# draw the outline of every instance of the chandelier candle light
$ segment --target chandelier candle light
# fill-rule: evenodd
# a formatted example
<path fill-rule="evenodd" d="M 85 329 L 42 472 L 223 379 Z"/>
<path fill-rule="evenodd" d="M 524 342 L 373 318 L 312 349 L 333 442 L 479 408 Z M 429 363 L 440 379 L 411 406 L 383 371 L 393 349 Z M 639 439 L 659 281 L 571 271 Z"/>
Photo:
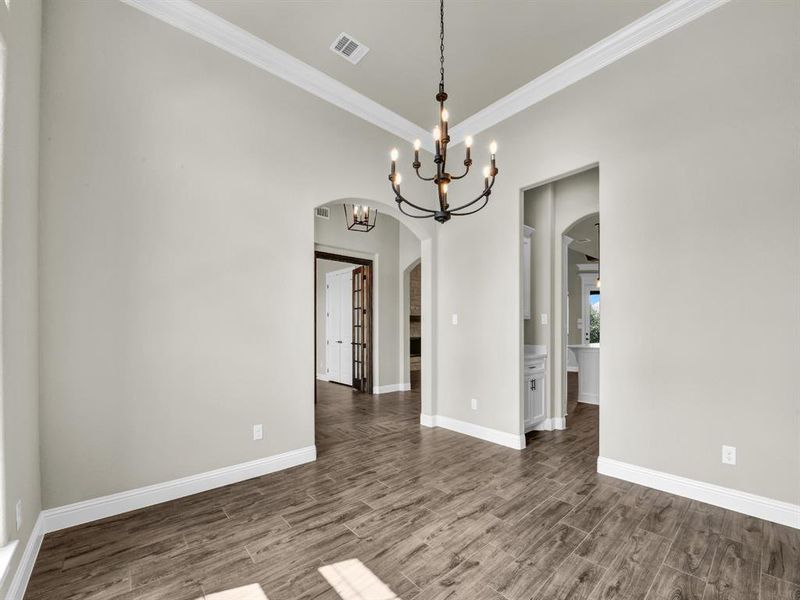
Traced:
<path fill-rule="evenodd" d="M 467 136 L 464 141 L 465 149 L 464 172 L 460 175 L 451 175 L 447 170 L 447 152 L 450 139 L 448 132 L 449 115 L 444 103 L 449 98 L 444 88 L 444 0 L 440 0 L 440 77 L 439 90 L 435 98 L 439 105 L 439 125 L 432 130 L 435 146 L 434 162 L 436 169 L 436 176 L 426 177 L 420 174 L 421 163 L 419 157 L 421 143 L 418 139 L 414 143 L 414 159 L 412 166 L 418 177 L 425 181 L 431 181 L 436 185 L 439 204 L 438 209 L 430 209 L 412 203 L 401 195 L 401 174 L 397 171 L 396 164 L 400 154 L 396 148 L 390 152 L 391 170 L 389 177 L 398 207 L 403 214 L 415 218 L 433 218 L 440 223 L 445 223 L 453 216 L 463 216 L 476 213 L 486 206 L 498 172 L 495 159 L 497 144 L 493 141 L 490 145 L 490 165 L 484 167 L 484 189 L 477 198 L 455 208 L 450 208 L 448 201 L 448 188 L 452 181 L 461 179 L 467 175 L 473 163 L 471 156 L 472 136 Z"/>

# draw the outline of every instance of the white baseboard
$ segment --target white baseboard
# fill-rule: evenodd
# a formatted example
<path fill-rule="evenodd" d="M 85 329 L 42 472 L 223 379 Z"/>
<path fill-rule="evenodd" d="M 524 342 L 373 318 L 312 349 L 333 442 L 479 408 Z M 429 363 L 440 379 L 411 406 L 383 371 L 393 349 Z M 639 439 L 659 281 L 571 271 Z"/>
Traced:
<path fill-rule="evenodd" d="M 409 391 L 411 388 L 411 383 L 398 383 L 396 384 L 391 384 L 373 387 L 373 394 L 383 394 L 388 393 Z"/>
<path fill-rule="evenodd" d="M 239 482 L 296 466 L 316 460 L 316 446 L 309 446 L 276 455 L 162 483 L 110 495 L 43 511 L 45 534 L 50 532 L 112 516 Z"/>
<path fill-rule="evenodd" d="M 579 371 L 579 367 L 577 366 L 568 366 L 566 370 L 568 371 L 566 372 L 571 372 L 578 373 Z"/>
<path fill-rule="evenodd" d="M 330 380 L 326 374 L 318 373 L 316 375 L 316 379 L 322 381 L 326 382 Z"/>
<path fill-rule="evenodd" d="M 41 512 L 36 521 L 25 548 L 19 564 L 13 577 L 5 600 L 22 600 L 26 590 L 42 541 L 44 534 L 44 518 Z"/>
<path fill-rule="evenodd" d="M 579 392 L 577 401 L 583 403 L 595 405 L 599 405 L 599 395 L 595 394 L 585 393 Z"/>
<path fill-rule="evenodd" d="M 422 414 L 420 417 L 420 424 L 427 427 L 439 427 L 504 446 L 515 449 L 525 449 L 525 436 L 512 434 L 493 429 L 467 422 L 458 420 L 440 415 L 426 415 Z"/>
<path fill-rule="evenodd" d="M 598 456 L 597 469 L 598 473 L 703 502 L 794 528 L 800 529 L 800 506 L 733 489 L 682 477 Z"/>
<path fill-rule="evenodd" d="M 427 427 L 432 428 L 436 426 L 436 416 L 432 415 L 420 414 L 420 425 Z"/>
<path fill-rule="evenodd" d="M 532 428 L 533 431 L 545 431 L 562 430 L 566 429 L 566 417 L 555 417 L 546 419 L 541 423 L 537 425 Z"/>

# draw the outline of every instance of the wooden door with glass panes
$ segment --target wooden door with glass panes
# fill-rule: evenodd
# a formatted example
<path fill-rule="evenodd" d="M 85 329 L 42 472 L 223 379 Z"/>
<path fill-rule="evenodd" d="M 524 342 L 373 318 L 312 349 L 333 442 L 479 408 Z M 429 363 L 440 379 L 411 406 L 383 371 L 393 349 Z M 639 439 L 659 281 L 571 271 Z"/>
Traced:
<path fill-rule="evenodd" d="M 359 391 L 372 393 L 372 375 L 371 371 L 372 355 L 371 341 L 372 323 L 372 300 L 371 296 L 372 282 L 372 270 L 370 265 L 363 265 L 353 270 L 352 289 L 352 305 L 353 309 L 352 322 L 353 369 L 352 386 Z"/>

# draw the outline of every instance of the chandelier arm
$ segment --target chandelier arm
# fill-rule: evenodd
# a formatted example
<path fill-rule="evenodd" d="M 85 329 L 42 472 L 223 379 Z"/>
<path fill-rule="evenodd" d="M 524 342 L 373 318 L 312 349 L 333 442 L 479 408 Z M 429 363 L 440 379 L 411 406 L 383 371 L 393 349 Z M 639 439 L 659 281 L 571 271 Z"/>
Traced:
<path fill-rule="evenodd" d="M 484 201 L 479 207 L 469 211 L 460 213 L 451 211 L 451 216 L 465 216 L 473 214 L 478 212 L 483 209 L 487 205 L 489 200 L 489 195 L 484 196 Z"/>
<path fill-rule="evenodd" d="M 429 218 L 431 218 L 435 215 L 431 214 L 415 215 L 411 213 L 405 211 L 402 206 L 402 203 L 398 203 L 398 208 L 402 214 L 403 214 L 411 218 L 422 219 Z"/>
<path fill-rule="evenodd" d="M 435 176 L 431 177 L 425 177 L 420 174 L 418 166 L 416 169 L 415 167 L 416 176 L 417 174 L 418 178 L 424 181 L 433 181 L 437 178 Z"/>
<path fill-rule="evenodd" d="M 409 201 L 404 197 L 400 193 L 400 192 L 392 181 L 391 186 L 396 196 L 396 200 L 398 199 L 403 202 L 416 209 L 422 212 L 430 213 L 432 215 L 438 211 L 425 208 L 417 205 Z"/>
<path fill-rule="evenodd" d="M 449 211 L 452 214 L 458 211 L 460 211 L 469 207 L 480 201 L 482 198 L 486 197 L 488 202 L 488 197 L 494 184 L 495 179 L 492 175 L 492 180 L 488 187 L 485 188 L 481 195 L 469 202 L 453 209 Z"/>
<path fill-rule="evenodd" d="M 469 173 L 471 165 L 467 165 L 466 168 L 465 172 L 459 176 L 455 176 L 451 175 L 451 180 L 458 180 L 463 178 Z"/>

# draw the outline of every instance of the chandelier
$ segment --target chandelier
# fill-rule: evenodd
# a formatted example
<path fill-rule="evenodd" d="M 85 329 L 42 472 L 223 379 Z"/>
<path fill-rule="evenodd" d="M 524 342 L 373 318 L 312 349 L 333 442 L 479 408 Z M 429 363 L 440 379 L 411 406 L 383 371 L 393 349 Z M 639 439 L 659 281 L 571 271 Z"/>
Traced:
<path fill-rule="evenodd" d="M 439 124 L 433 131 L 435 146 L 434 162 L 437 173 L 431 177 L 426 177 L 420 174 L 421 163 L 419 159 L 420 140 L 414 141 L 414 159 L 412 166 L 417 176 L 424 181 L 431 181 L 436 185 L 439 205 L 437 209 L 430 209 L 411 202 L 402 196 L 400 187 L 401 183 L 401 175 L 397 170 L 396 165 L 399 154 L 397 148 L 391 151 L 391 171 L 388 177 L 399 209 L 405 215 L 415 218 L 433 218 L 440 223 L 445 223 L 453 216 L 463 216 L 476 213 L 487 205 L 498 170 L 495 163 L 497 144 L 493 141 L 490 146 L 490 164 L 483 168 L 484 188 L 479 197 L 452 209 L 448 202 L 448 188 L 453 181 L 461 179 L 467 175 L 473 162 L 471 158 L 471 148 L 473 140 L 469 135 L 465 139 L 465 158 L 463 162 L 465 169 L 461 175 L 451 175 L 447 170 L 447 153 L 450 140 L 448 132 L 448 112 L 444 104 L 448 97 L 444 87 L 444 0 L 440 0 L 440 77 L 439 90 L 435 98 L 439 105 Z"/>
<path fill-rule="evenodd" d="M 378 213 L 377 209 L 368 207 L 370 206 L 344 203 L 344 210 L 347 230 L 362 232 L 369 232 L 375 227 Z"/>

